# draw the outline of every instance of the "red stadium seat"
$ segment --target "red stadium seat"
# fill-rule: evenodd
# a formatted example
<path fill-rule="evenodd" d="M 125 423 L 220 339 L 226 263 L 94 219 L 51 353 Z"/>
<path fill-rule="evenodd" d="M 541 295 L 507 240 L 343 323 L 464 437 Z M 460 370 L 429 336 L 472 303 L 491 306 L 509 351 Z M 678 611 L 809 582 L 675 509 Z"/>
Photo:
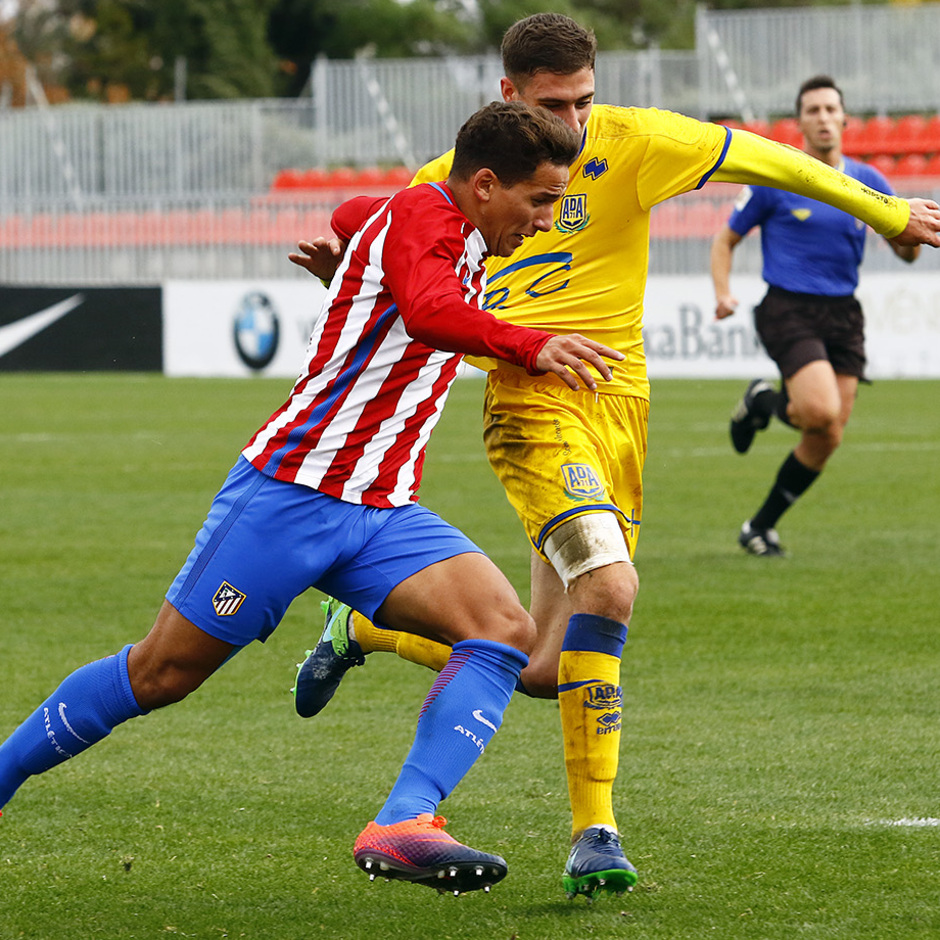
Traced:
<path fill-rule="evenodd" d="M 867 120 L 861 132 L 860 149 L 861 154 L 871 156 L 889 153 L 887 142 L 894 128 L 894 123 L 889 117 L 877 116 Z"/>
<path fill-rule="evenodd" d="M 286 190 L 303 188 L 303 175 L 302 171 L 295 169 L 284 169 L 277 173 L 272 184 L 272 189 L 279 190 Z"/>
<path fill-rule="evenodd" d="M 798 121 L 794 118 L 782 118 L 772 124 L 770 130 L 770 136 L 773 140 L 793 146 L 798 148 L 802 146 L 803 141 L 802 134 L 799 128 Z"/>
<path fill-rule="evenodd" d="M 935 115 L 926 121 L 922 134 L 922 144 L 925 153 L 940 153 L 940 115 Z"/>
<path fill-rule="evenodd" d="M 844 153 L 850 156 L 861 156 L 864 152 L 859 148 L 862 141 L 865 122 L 860 118 L 853 116 L 847 117 L 842 140 L 842 149 Z"/>
<path fill-rule="evenodd" d="M 885 154 L 877 154 L 865 161 L 865 162 L 882 172 L 886 177 L 890 178 L 896 175 L 895 168 L 895 157 Z"/>
<path fill-rule="evenodd" d="M 396 166 L 387 170 L 385 174 L 385 185 L 397 189 L 401 189 L 407 187 L 410 183 L 415 173 L 409 168 L 405 166 Z"/>
<path fill-rule="evenodd" d="M 313 189 L 322 188 L 326 185 L 327 177 L 326 171 L 321 168 L 311 168 L 304 171 L 302 175 L 302 184 L 304 189 Z"/>
<path fill-rule="evenodd" d="M 923 176 L 934 177 L 940 180 L 940 150 L 932 156 L 927 158 L 922 173 Z"/>
<path fill-rule="evenodd" d="M 896 177 L 924 176 L 927 164 L 927 158 L 923 155 L 919 153 L 908 153 L 898 158 L 894 169 L 894 173 Z"/>
<path fill-rule="evenodd" d="M 355 174 L 355 182 L 360 191 L 384 186 L 384 173 L 379 167 L 372 166 L 358 169 Z"/>
<path fill-rule="evenodd" d="M 325 185 L 331 188 L 354 188 L 357 184 L 357 174 L 355 170 L 347 167 L 341 167 L 331 170 L 327 175 Z"/>
<path fill-rule="evenodd" d="M 892 129 L 887 142 L 890 152 L 898 155 L 911 154 L 925 154 L 923 136 L 927 121 L 922 115 L 912 114 L 899 118 Z"/>

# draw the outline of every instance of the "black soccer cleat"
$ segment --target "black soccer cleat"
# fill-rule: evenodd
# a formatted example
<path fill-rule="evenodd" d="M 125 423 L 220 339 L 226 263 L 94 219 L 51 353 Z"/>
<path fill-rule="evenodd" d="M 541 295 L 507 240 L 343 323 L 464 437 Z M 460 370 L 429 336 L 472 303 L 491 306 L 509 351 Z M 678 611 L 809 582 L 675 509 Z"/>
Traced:
<path fill-rule="evenodd" d="M 743 396 L 732 412 L 730 424 L 730 435 L 734 449 L 739 453 L 747 453 L 757 431 L 765 429 L 769 425 L 771 414 L 756 407 L 756 399 L 765 393 L 773 393 L 773 387 L 763 379 L 754 379 L 749 383 Z"/>
<path fill-rule="evenodd" d="M 738 536 L 738 543 L 750 554 L 763 557 L 784 557 L 785 553 L 780 544 L 778 535 L 775 529 L 762 529 L 753 526 L 750 520 L 743 524 Z"/>

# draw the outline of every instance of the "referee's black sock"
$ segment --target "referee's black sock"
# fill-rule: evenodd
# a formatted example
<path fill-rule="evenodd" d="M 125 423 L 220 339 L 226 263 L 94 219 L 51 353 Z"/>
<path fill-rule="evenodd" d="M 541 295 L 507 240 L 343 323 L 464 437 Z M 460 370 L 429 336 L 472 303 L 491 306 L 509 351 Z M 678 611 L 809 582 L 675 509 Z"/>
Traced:
<path fill-rule="evenodd" d="M 809 487 L 821 473 L 805 466 L 796 458 L 795 454 L 791 452 L 781 466 L 774 484 L 766 500 L 758 512 L 751 520 L 752 527 L 759 529 L 770 529 L 774 527 L 781 516 Z"/>
<path fill-rule="evenodd" d="M 781 380 L 780 390 L 766 389 L 754 397 L 751 407 L 753 413 L 764 417 L 771 418 L 775 416 L 784 423 L 792 427 L 787 412 L 789 398 L 785 382 Z"/>
<path fill-rule="evenodd" d="M 775 392 L 774 405 L 774 412 L 779 420 L 789 426 L 793 426 L 787 413 L 789 398 L 785 381 L 781 380 L 780 390 Z"/>

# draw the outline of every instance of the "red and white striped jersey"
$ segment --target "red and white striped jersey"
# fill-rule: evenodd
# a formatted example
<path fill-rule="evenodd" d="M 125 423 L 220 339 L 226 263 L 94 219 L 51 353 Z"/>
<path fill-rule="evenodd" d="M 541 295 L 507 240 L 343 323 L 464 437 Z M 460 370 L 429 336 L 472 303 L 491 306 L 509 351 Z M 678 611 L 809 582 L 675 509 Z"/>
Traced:
<path fill-rule="evenodd" d="M 333 229 L 349 244 L 310 338 L 304 368 L 287 401 L 257 432 L 242 453 L 255 467 L 272 477 L 305 485 L 350 503 L 392 508 L 416 500 L 428 438 L 437 422 L 463 353 L 499 357 L 534 372 L 535 358 L 551 334 L 503 323 L 477 306 L 485 286 L 485 239 L 459 209 L 445 184 L 427 184 L 402 191 L 388 200 L 352 199 L 334 212 Z"/>

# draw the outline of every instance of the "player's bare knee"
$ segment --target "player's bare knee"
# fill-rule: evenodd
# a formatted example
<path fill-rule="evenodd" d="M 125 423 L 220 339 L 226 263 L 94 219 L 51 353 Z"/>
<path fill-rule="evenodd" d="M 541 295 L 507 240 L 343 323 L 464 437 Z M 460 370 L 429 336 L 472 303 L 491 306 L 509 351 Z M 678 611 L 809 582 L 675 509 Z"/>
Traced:
<path fill-rule="evenodd" d="M 840 429 L 840 414 L 838 408 L 828 406 L 825 402 L 809 403 L 801 408 L 798 414 L 798 425 L 807 433 L 829 436 L 833 431 Z"/>
<path fill-rule="evenodd" d="M 513 609 L 504 611 L 502 616 L 493 623 L 494 634 L 488 638 L 512 647 L 528 655 L 532 652 L 536 641 L 536 629 L 534 619 L 519 605 Z"/>
<path fill-rule="evenodd" d="M 129 662 L 129 678 L 136 702 L 144 710 L 151 710 L 173 704 L 183 700 L 202 683 L 202 677 L 195 676 L 192 672 L 178 668 L 170 663 L 158 663 L 148 662 L 140 663 L 132 669 Z"/>
<path fill-rule="evenodd" d="M 568 590 L 579 612 L 595 614 L 625 623 L 629 623 L 638 589 L 638 580 L 634 566 L 623 563 L 618 563 L 589 571 L 578 577 Z"/>

